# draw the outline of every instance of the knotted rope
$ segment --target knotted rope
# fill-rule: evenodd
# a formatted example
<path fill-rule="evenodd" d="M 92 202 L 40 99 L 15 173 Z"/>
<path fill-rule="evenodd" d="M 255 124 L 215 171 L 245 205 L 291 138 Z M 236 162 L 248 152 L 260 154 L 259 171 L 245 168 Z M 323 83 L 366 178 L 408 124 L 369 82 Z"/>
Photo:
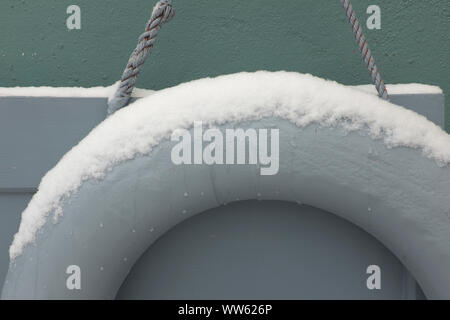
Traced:
<path fill-rule="evenodd" d="M 175 16 L 175 10 L 172 6 L 172 0 L 162 0 L 157 3 L 153 9 L 152 15 L 145 28 L 145 32 L 139 37 L 137 46 L 131 55 L 124 71 L 119 85 L 112 99 L 108 103 L 108 113 L 109 115 L 113 113 L 117 110 L 125 106 L 129 101 L 135 85 L 136 79 L 142 68 L 156 41 L 157 35 L 163 24 L 170 21 Z"/>
<path fill-rule="evenodd" d="M 389 96 L 387 90 L 381 77 L 370 50 L 368 46 L 367 41 L 363 34 L 362 29 L 354 11 L 352 5 L 349 0 L 341 0 L 341 3 L 345 10 L 348 20 L 352 27 L 352 30 L 358 45 L 364 61 L 366 66 L 370 73 L 372 81 L 375 85 L 377 90 L 380 97 L 386 100 L 389 100 Z"/>

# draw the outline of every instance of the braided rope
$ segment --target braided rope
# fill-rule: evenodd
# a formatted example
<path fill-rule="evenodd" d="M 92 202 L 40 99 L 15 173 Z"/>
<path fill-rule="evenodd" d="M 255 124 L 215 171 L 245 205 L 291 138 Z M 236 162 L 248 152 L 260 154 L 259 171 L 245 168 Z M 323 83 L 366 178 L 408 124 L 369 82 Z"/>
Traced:
<path fill-rule="evenodd" d="M 341 3 L 345 10 L 348 20 L 352 27 L 352 30 L 356 40 L 366 66 L 370 73 L 373 82 L 377 90 L 380 97 L 386 100 L 389 100 L 389 96 L 387 90 L 381 77 L 370 50 L 368 46 L 367 41 L 363 33 L 358 19 L 357 18 L 351 3 L 350 4 L 350 0 L 341 0 Z"/>
<path fill-rule="evenodd" d="M 157 3 L 153 9 L 151 17 L 146 25 L 144 33 L 139 37 L 137 46 L 131 55 L 121 78 L 121 81 L 112 99 L 108 103 L 108 113 L 109 115 L 128 104 L 135 85 L 136 79 L 139 74 L 146 59 L 150 53 L 156 41 L 157 35 L 163 24 L 170 21 L 175 16 L 175 10 L 172 6 L 172 0 L 162 0 Z"/>

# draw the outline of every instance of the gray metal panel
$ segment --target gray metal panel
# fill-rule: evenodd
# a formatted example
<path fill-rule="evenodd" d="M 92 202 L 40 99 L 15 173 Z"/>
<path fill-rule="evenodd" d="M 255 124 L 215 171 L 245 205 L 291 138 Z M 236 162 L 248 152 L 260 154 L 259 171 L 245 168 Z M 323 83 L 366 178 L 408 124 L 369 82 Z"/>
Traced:
<path fill-rule="evenodd" d="M 29 188 L 33 189 L 37 187 L 43 175 L 56 164 L 59 159 L 85 136 L 99 123 L 105 118 L 107 105 L 106 98 L 57 98 L 35 97 L 1 97 L 0 102 L 0 192 L 5 190 Z"/>
<path fill-rule="evenodd" d="M 427 118 L 442 128 L 446 127 L 445 126 L 445 99 L 444 95 L 440 94 L 403 94 L 399 95 L 391 95 L 391 102 L 405 107 L 425 116 Z"/>
<path fill-rule="evenodd" d="M 276 201 L 241 201 L 213 209 L 184 221 L 166 233 L 151 246 L 134 265 L 118 294 L 117 299 L 404 299 L 418 299 L 423 298 L 412 276 L 396 257 L 378 241 L 367 233 L 349 222 L 323 210 L 293 203 Z M 381 290 L 369 290 L 366 285 L 367 275 L 366 270 L 369 265 L 378 265 L 381 269 Z"/>
<path fill-rule="evenodd" d="M 104 120 L 106 114 L 107 102 L 106 98 L 56 98 L 34 97 L 0 97 L 0 191 L 22 189 L 36 189 L 42 176 L 57 163 L 59 159 L 85 136 L 99 123 Z M 392 95 L 391 99 L 393 103 L 404 106 L 426 116 L 430 120 L 442 127 L 444 126 L 444 96 L 439 94 L 416 94 L 414 95 Z"/>

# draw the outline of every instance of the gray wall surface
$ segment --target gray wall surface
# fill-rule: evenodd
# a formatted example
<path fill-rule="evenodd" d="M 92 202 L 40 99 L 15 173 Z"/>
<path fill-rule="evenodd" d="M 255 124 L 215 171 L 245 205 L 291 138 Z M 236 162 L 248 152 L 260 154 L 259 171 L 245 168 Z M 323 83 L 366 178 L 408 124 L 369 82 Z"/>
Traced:
<path fill-rule="evenodd" d="M 173 21 L 163 27 L 155 48 L 137 83 L 138 87 L 160 89 L 201 77 L 264 69 L 297 71 L 335 80 L 345 84 L 370 83 L 369 75 L 363 64 L 339 0 L 286 0 L 282 1 L 264 0 L 243 1 L 233 0 L 173 0 L 178 13 Z M 88 86 L 109 85 L 118 80 L 156 1 L 138 0 L 76 0 L 1 0 L 0 5 L 0 86 Z M 448 61 L 450 49 L 450 2 L 446 0 L 421 1 L 417 0 L 394 1 L 390 0 L 354 0 L 353 4 L 383 77 L 387 83 L 423 83 L 437 85 L 443 89 L 447 98 L 447 130 L 450 129 L 449 95 L 450 91 L 450 65 Z M 77 4 L 81 10 L 81 30 L 69 30 L 66 26 L 67 6 Z M 381 7 L 381 30 L 367 30 L 367 6 L 376 4 Z"/>
<path fill-rule="evenodd" d="M 25 189 L 31 191 L 36 189 L 43 175 L 55 165 L 63 155 L 79 142 L 83 138 L 99 123 L 104 120 L 106 113 L 106 98 L 84 98 L 80 99 L 66 98 L 10 97 L 0 97 L 0 191 L 21 191 Z"/>
<path fill-rule="evenodd" d="M 14 235 L 18 230 L 20 222 L 20 214 L 26 207 L 33 194 L 24 192 L 22 193 L 17 192 L 11 193 L 0 192 L 0 287 L 3 286 L 4 279 L 8 271 L 9 259 L 9 247 L 12 241 Z"/>

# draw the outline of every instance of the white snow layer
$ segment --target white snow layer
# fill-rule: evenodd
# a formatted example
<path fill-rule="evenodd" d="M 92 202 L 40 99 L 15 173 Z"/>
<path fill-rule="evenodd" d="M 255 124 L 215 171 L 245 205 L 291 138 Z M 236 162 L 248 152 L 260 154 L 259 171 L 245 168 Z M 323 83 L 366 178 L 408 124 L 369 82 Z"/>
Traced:
<path fill-rule="evenodd" d="M 119 83 L 119 81 L 108 87 L 92 87 L 88 88 L 82 87 L 6 87 L 0 87 L 0 97 L 10 96 L 17 97 L 104 97 L 111 98 L 113 95 Z M 410 84 L 394 84 L 386 85 L 389 94 L 443 94 L 441 87 L 422 84 L 412 83 Z M 154 93 L 155 91 L 147 89 L 143 89 L 135 88 L 132 93 L 132 97 L 140 98 L 148 96 Z M 349 86 L 351 87 L 372 94 L 377 95 L 377 91 L 373 84 L 367 84 L 365 85 Z"/>
<path fill-rule="evenodd" d="M 424 155 L 434 160 L 440 165 L 447 165 L 450 161 L 450 135 L 424 117 L 414 112 L 382 100 L 375 96 L 334 82 L 315 77 L 311 75 L 291 72 L 274 72 L 261 71 L 253 73 L 241 73 L 197 80 L 159 91 L 118 111 L 101 123 L 61 159 L 58 164 L 42 178 L 39 189 L 23 212 L 20 227 L 10 248 L 11 261 L 21 254 L 25 246 L 34 242 L 36 233 L 45 223 L 51 213 L 55 220 L 62 214 L 61 200 L 77 192 L 82 183 L 89 179 L 101 179 L 109 169 L 120 163 L 148 153 L 164 139 L 169 139 L 172 132 L 177 129 L 193 127 L 194 121 L 202 121 L 204 125 L 224 124 L 228 121 L 259 119 L 265 117 L 279 117 L 290 121 L 300 127 L 313 123 L 329 126 L 341 125 L 350 130 L 367 130 L 373 139 L 382 139 L 388 147 L 403 146 L 421 149 Z"/>
<path fill-rule="evenodd" d="M 119 81 L 108 87 L 93 87 L 89 88 L 79 87 L 0 87 L 0 96 L 29 97 L 80 97 L 84 98 L 91 97 L 106 97 L 109 99 L 113 96 L 119 83 Z M 144 97 L 152 94 L 155 91 L 135 88 L 132 94 L 132 97 Z"/>
<path fill-rule="evenodd" d="M 386 89 L 390 95 L 403 94 L 442 94 L 443 92 L 441 88 L 437 86 L 428 85 L 415 83 L 409 84 L 390 84 L 386 85 Z M 378 94 L 376 89 L 373 84 L 364 85 L 352 86 L 353 88 L 369 93 L 376 95 Z"/>
<path fill-rule="evenodd" d="M 111 98 L 115 92 L 119 82 L 119 81 L 108 87 L 89 87 L 91 88 L 78 87 L 0 87 L 0 97 L 10 96 L 17 97 L 104 97 Z M 412 83 L 410 84 L 394 84 L 386 85 L 389 94 L 443 94 L 441 87 L 422 84 Z M 144 89 L 135 88 L 132 93 L 132 97 L 140 98 L 148 96 L 154 93 L 156 91 Z M 377 91 L 373 84 L 364 84 L 366 85 L 349 86 L 351 87 L 372 94 L 377 95 Z"/>

